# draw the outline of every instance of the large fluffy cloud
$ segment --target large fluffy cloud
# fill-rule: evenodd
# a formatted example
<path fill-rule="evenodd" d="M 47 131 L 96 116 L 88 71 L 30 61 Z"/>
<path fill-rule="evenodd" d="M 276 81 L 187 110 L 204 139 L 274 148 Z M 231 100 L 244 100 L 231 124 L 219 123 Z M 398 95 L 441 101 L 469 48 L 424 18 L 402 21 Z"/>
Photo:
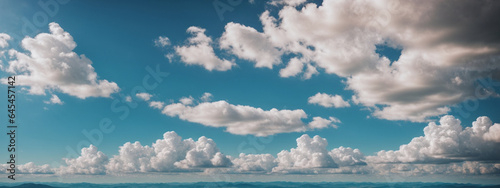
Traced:
<path fill-rule="evenodd" d="M 293 148 L 289 151 L 285 150 L 278 153 L 276 161 L 278 162 L 278 166 L 272 170 L 277 172 L 281 171 L 287 172 L 303 172 L 304 170 L 308 170 L 316 168 L 334 168 L 338 167 L 338 164 L 334 162 L 333 158 L 328 153 L 326 146 L 328 145 L 327 141 L 319 136 L 315 136 L 312 138 L 307 135 L 303 135 L 297 139 L 297 148 Z"/>
<path fill-rule="evenodd" d="M 221 59 L 216 56 L 212 46 L 212 39 L 204 34 L 205 30 L 201 28 L 192 26 L 187 29 L 187 32 L 193 35 L 192 37 L 188 39 L 188 44 L 184 46 L 176 46 L 175 49 L 176 53 L 180 56 L 183 62 L 189 65 L 199 65 L 210 71 L 214 70 L 221 71 L 225 71 L 231 69 L 232 66 L 236 64 L 230 61 L 225 59 Z"/>
<path fill-rule="evenodd" d="M 498 37 L 500 20 L 494 18 L 500 16 L 500 4 L 490 1 L 471 1 L 463 0 L 451 2 L 442 0 L 425 2 L 417 1 L 406 1 L 402 2 L 395 0 L 370 1 L 358 0 L 353 1 L 337 0 L 327 0 L 318 5 L 301 0 L 277 0 L 270 3 L 278 6 L 278 13 L 274 14 L 271 10 L 265 11 L 260 17 L 263 27 L 263 31 L 236 23 L 228 23 L 220 41 L 221 47 L 240 58 L 255 62 L 257 67 L 272 67 L 280 63 L 282 58 L 291 58 L 285 62 L 286 67 L 280 70 L 280 77 L 290 77 L 300 75 L 306 79 L 321 71 L 330 74 L 335 74 L 346 79 L 347 89 L 354 91 L 353 102 L 371 108 L 374 117 L 391 120 L 407 120 L 417 122 L 430 121 L 434 117 L 448 113 L 453 105 L 473 97 L 477 97 L 476 89 L 491 96 L 494 92 L 478 89 L 477 80 L 485 77 L 500 78 L 500 37 Z M 377 49 L 382 46 L 401 49 L 401 56 L 393 62 L 377 53 Z"/>
<path fill-rule="evenodd" d="M 279 13 L 279 20 L 269 16 L 267 12 L 260 17 L 264 25 L 264 32 L 280 42 L 276 47 L 310 58 L 316 66 L 328 73 L 336 74 L 347 78 L 348 88 L 354 91 L 359 102 L 363 105 L 373 107 L 375 116 L 380 118 L 394 120 L 426 121 L 428 117 L 444 114 L 450 110 L 447 106 L 455 104 L 469 97 L 473 97 L 474 83 L 476 79 L 498 73 L 499 43 L 498 37 L 499 21 L 493 18 L 498 16 L 499 4 L 486 1 L 461 1 L 457 2 L 437 1 L 428 2 L 410 1 L 406 2 L 392 1 L 323 1 L 320 7 L 311 3 L 299 10 L 289 6 L 283 7 Z M 386 45 L 403 49 L 401 57 L 394 63 L 376 53 L 377 45 Z M 463 16 L 454 16 L 448 13 L 457 11 Z M 484 33 L 483 36 L 472 33 Z M 482 15 L 477 17 L 469 15 Z M 308 46 L 314 47 L 312 51 Z M 326 17 L 331 19 L 320 19 Z"/>
<path fill-rule="evenodd" d="M 199 168 L 222 167 L 232 166 L 230 159 L 220 152 L 213 140 L 202 136 L 196 141 L 190 138 L 184 140 L 174 132 L 167 132 L 163 135 L 163 139 L 159 139 L 150 146 L 143 146 L 138 142 L 132 143 L 128 142 L 120 147 L 119 154 L 113 157 L 106 166 L 108 171 L 112 173 L 150 172 L 190 171 Z"/>
<path fill-rule="evenodd" d="M 245 26 L 235 23 L 228 23 L 225 27 L 225 31 L 220 40 L 220 44 L 221 48 L 229 50 L 234 54 L 240 58 L 250 60 L 256 62 L 255 67 L 263 67 L 272 68 L 273 65 L 281 63 L 281 52 L 274 48 L 268 36 L 258 32 L 253 28 Z"/>
<path fill-rule="evenodd" d="M 452 116 L 445 116 L 439 121 L 440 125 L 433 122 L 424 128 L 424 136 L 413 138 L 409 144 L 403 145 L 396 151 L 379 151 L 376 156 L 372 156 L 368 157 L 369 161 L 373 163 L 447 163 L 457 161 L 500 161 L 500 140 L 496 137 L 491 135 L 500 135 L 500 124 L 494 123 L 487 117 L 480 117 L 473 123 L 472 127 L 467 127 L 463 129 L 460 121 Z"/>
<path fill-rule="evenodd" d="M 92 66 L 92 62 L 84 55 L 79 55 L 72 51 L 77 46 L 71 35 L 63 30 L 57 23 L 49 23 L 50 33 L 42 33 L 33 38 L 27 37 L 22 40 L 21 45 L 27 52 L 20 52 L 13 49 L 9 50 L 10 61 L 6 71 L 17 74 L 17 84 L 23 86 L 28 86 L 30 94 L 44 95 L 47 90 L 53 90 L 61 92 L 84 99 L 88 97 L 108 97 L 113 93 L 117 92 L 119 88 L 117 84 L 103 79 L 99 79 L 97 74 Z"/>
<path fill-rule="evenodd" d="M 224 127 L 229 133 L 241 135 L 252 134 L 258 136 L 266 136 L 279 133 L 294 132 L 302 132 L 311 129 L 315 129 L 325 128 L 329 126 L 336 127 L 333 122 L 337 123 L 341 122 L 335 118 L 328 120 L 318 117 L 314 117 L 313 121 L 309 124 L 305 124 L 302 119 L 307 118 L 307 114 L 301 109 L 293 110 L 279 110 L 274 108 L 269 110 L 265 110 L 251 106 L 239 105 L 234 105 L 222 100 L 213 102 L 203 102 L 195 104 L 192 97 L 181 99 L 181 103 L 174 103 L 167 105 L 163 108 L 162 113 L 168 116 L 175 117 L 188 121 L 202 124 L 207 126 L 218 127 Z"/>
<path fill-rule="evenodd" d="M 328 143 L 326 139 L 317 135 L 312 138 L 305 134 L 295 140 L 297 141 L 297 147 L 289 150 L 291 151 L 285 150 L 281 151 L 276 159 L 277 165 L 273 170 L 273 172 L 284 173 L 329 173 L 337 171 L 329 168 L 347 167 L 350 168 L 359 165 L 366 165 L 365 161 L 365 156 L 357 149 L 341 147 L 328 151 L 327 148 Z"/>
<path fill-rule="evenodd" d="M 108 158 L 105 154 L 98 150 L 96 146 L 91 145 L 86 148 L 82 148 L 80 157 L 73 159 L 64 159 L 66 166 L 61 166 L 60 168 L 56 169 L 56 173 L 61 174 L 105 174 L 106 171 L 105 166 L 108 162 Z"/>

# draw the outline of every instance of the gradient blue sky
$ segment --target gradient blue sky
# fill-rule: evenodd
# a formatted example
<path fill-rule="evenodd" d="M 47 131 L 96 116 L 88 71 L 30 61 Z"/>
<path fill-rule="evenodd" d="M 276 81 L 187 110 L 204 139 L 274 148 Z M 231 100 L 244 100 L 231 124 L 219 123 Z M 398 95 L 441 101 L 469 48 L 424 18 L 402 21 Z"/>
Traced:
<path fill-rule="evenodd" d="M 256 136 L 248 135 L 236 135 L 226 132 L 224 128 L 215 128 L 182 120 L 177 117 L 166 116 L 143 101 L 134 98 L 138 104 L 123 121 L 119 118 L 121 113 L 112 112 L 111 105 L 114 100 L 124 100 L 124 96 L 133 96 L 131 89 L 141 84 L 144 76 L 148 74 L 145 68 L 160 66 L 161 70 L 170 74 L 157 88 L 147 92 L 153 95 L 152 100 L 170 102 L 188 96 L 199 98 L 206 92 L 213 94 L 213 101 L 224 100 L 232 104 L 246 105 L 269 110 L 273 108 L 294 110 L 302 109 L 309 115 L 303 122 L 309 122 L 316 116 L 325 118 L 332 116 L 341 120 L 337 129 L 331 127 L 303 132 L 281 133 L 272 136 L 273 140 L 255 153 L 269 153 L 275 156 L 281 151 L 296 147 L 296 139 L 304 134 L 317 135 L 328 140 L 328 150 L 342 146 L 360 149 L 365 155 L 374 155 L 381 150 L 398 150 L 399 146 L 410 142 L 412 138 L 424 135 L 423 129 L 429 122 L 414 122 L 402 120 L 388 120 L 374 117 L 370 108 L 352 103 L 353 90 L 347 88 L 346 78 L 327 73 L 322 69 L 310 79 L 303 79 L 299 76 L 287 78 L 280 77 L 279 71 L 287 65 L 283 63 L 272 68 L 256 68 L 252 62 L 241 59 L 214 46 L 215 54 L 233 61 L 238 65 L 227 71 L 209 71 L 200 66 L 186 65 L 177 57 L 171 62 L 164 56 L 173 50 L 159 47 L 153 42 L 160 36 L 167 36 L 173 46 L 183 45 L 190 36 L 186 31 L 187 27 L 194 26 L 206 29 L 205 34 L 215 41 L 221 36 L 227 23 L 234 22 L 255 28 L 259 32 L 263 31 L 259 16 L 268 9 L 274 17 L 278 15 L 279 7 L 258 1 L 252 4 L 247 1 L 233 7 L 234 11 L 224 13 L 224 19 L 220 20 L 211 1 L 140 1 L 72 1 L 60 6 L 56 16 L 48 18 L 46 23 L 27 36 L 33 37 L 37 34 L 49 32 L 48 23 L 57 22 L 66 32 L 70 33 L 77 45 L 73 52 L 84 55 L 91 60 L 99 78 L 114 82 L 120 87 L 120 91 L 108 97 L 93 97 L 82 99 L 56 91 L 50 91 L 64 101 L 62 105 L 43 103 L 51 98 L 50 92 L 45 95 L 32 95 L 25 91 L 17 94 L 18 144 L 18 163 L 52 164 L 67 156 L 67 146 L 79 151 L 76 144 L 87 139 L 81 131 L 98 128 L 101 119 L 110 118 L 116 127 L 114 131 L 104 135 L 104 140 L 96 147 L 110 157 L 118 154 L 118 148 L 126 142 L 140 141 L 144 145 L 149 145 L 168 131 L 174 131 L 183 138 L 198 138 L 202 136 L 212 138 L 223 153 L 235 157 L 239 155 L 238 146 Z M 9 43 L 11 48 L 24 52 L 19 44 L 23 38 L 23 19 L 32 20 L 33 15 L 42 10 L 36 1 L 0 1 L 0 33 L 7 33 L 13 38 Z M 461 120 L 463 126 L 471 126 L 478 116 L 487 116 L 494 122 L 500 122 L 497 110 L 500 102 L 495 96 L 479 101 L 477 110 L 470 111 L 470 116 L 465 117 L 457 112 L 457 107 L 450 105 L 451 110 L 448 114 Z M 307 99 L 319 92 L 341 96 L 352 105 L 345 108 L 327 108 L 317 105 L 309 104 Z M 378 44 L 376 52 L 394 61 L 399 58 L 401 50 Z M 281 56 L 283 62 L 288 62 L 290 55 Z M 4 78 L 10 74 L 2 70 L 0 77 Z M 6 92 L 1 92 L 0 98 L 6 98 Z M 443 115 L 429 118 L 436 121 Z M 7 138 L 2 136 L 2 142 L 7 142 Z M 6 151 L 1 150 L 2 157 Z M 312 1 L 318 4 L 322 1 Z"/>

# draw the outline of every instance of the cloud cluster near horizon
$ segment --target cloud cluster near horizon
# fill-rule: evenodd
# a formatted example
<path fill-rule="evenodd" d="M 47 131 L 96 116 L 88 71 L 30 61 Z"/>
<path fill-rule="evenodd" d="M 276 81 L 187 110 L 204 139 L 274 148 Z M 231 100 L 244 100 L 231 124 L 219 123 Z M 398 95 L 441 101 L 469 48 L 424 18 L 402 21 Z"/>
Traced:
<path fill-rule="evenodd" d="M 212 139 L 202 136 L 196 141 L 190 138 L 183 139 L 173 131 L 164 133 L 163 137 L 150 145 L 143 145 L 139 142 L 132 143 L 128 142 L 120 146 L 118 155 L 110 157 L 101 152 L 93 145 L 82 149 L 80 157 L 72 159 L 64 159 L 65 165 L 55 168 L 46 165 L 38 166 L 32 163 L 23 164 L 17 169 L 26 174 L 113 174 L 159 172 L 250 173 L 281 174 L 329 174 L 375 174 L 379 175 L 394 174 L 419 175 L 428 174 L 500 174 L 500 124 L 494 123 L 487 117 L 478 117 L 473 126 L 463 129 L 460 121 L 452 116 L 443 116 L 438 124 L 433 122 L 424 128 L 424 136 L 413 138 L 409 144 L 402 145 L 398 151 L 381 151 L 372 156 L 366 156 L 358 149 L 343 146 L 329 150 L 327 140 L 317 135 L 313 137 L 305 134 L 296 139 L 297 146 L 288 150 L 283 150 L 275 155 L 269 154 L 248 154 L 242 153 L 237 157 L 228 156 L 222 153 Z M 0 166 L 4 174 L 8 165 L 4 164 Z"/>
<path fill-rule="evenodd" d="M 416 122 L 426 122 L 431 118 L 447 114 L 452 106 L 477 95 L 477 90 L 485 96 L 499 96 L 489 88 L 477 88 L 476 80 L 488 77 L 495 79 L 500 78 L 500 65 L 497 63 L 500 57 L 500 41 L 498 37 L 500 21 L 496 18 L 500 16 L 500 4 L 486 1 L 460 1 L 452 2 L 440 0 L 427 2 L 386 0 L 378 1 L 354 1 L 332 0 L 324 1 L 320 4 L 308 3 L 304 0 L 277 0 L 269 3 L 279 10 L 276 15 L 270 8 L 261 14 L 262 32 L 255 28 L 238 23 L 228 22 L 221 36 L 213 46 L 220 46 L 220 49 L 238 58 L 252 62 L 257 68 L 282 68 L 279 72 L 281 77 L 301 76 L 306 80 L 321 72 L 338 75 L 346 80 L 347 89 L 355 92 L 352 98 L 354 103 L 370 108 L 374 117 L 390 120 L 406 120 Z M 177 55 L 181 56 L 181 61 L 187 64 L 195 62 L 210 71 L 219 66 L 219 71 L 224 71 L 232 68 L 231 64 L 213 56 L 213 47 L 205 46 L 211 58 L 202 58 L 199 52 L 177 51 Z M 393 62 L 376 52 L 379 46 L 402 49 L 400 57 Z M 318 105 L 331 106 L 337 104 L 317 101 Z M 198 35 L 203 34 L 203 29 L 197 28 Z M 197 61 L 191 60 L 199 56 Z M 348 105 L 344 103 L 339 107 Z"/>

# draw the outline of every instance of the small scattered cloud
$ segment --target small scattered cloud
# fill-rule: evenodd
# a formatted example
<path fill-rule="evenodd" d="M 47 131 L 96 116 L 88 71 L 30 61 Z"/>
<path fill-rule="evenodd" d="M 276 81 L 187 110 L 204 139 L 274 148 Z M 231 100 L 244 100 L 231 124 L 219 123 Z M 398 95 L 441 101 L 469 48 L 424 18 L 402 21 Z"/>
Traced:
<path fill-rule="evenodd" d="M 194 101 L 194 98 L 190 96 L 188 97 L 184 97 L 179 100 L 183 105 L 192 105 Z"/>
<path fill-rule="evenodd" d="M 308 124 L 310 128 L 315 129 L 321 129 L 329 127 L 337 128 L 339 127 L 335 124 L 333 123 L 340 123 L 342 122 L 338 119 L 334 117 L 329 117 L 329 119 L 325 119 L 320 117 L 313 117 L 313 121 L 312 121 Z"/>
<path fill-rule="evenodd" d="M 212 99 L 213 95 L 211 93 L 205 92 L 200 99 L 202 100 L 200 101 L 206 102 L 210 102 Z"/>
<path fill-rule="evenodd" d="M 345 101 L 340 95 L 331 95 L 324 93 L 320 93 L 318 92 L 317 94 L 308 98 L 308 103 L 311 104 L 316 104 L 328 108 L 333 107 L 337 108 L 350 107 L 350 106 L 349 102 Z"/>
<path fill-rule="evenodd" d="M 155 40 L 154 41 L 156 46 L 161 47 L 165 47 L 170 45 L 171 43 L 168 37 L 160 36 Z"/>
<path fill-rule="evenodd" d="M 0 48 L 5 48 L 9 46 L 8 41 L 12 39 L 11 36 L 5 33 L 0 33 Z"/>
<path fill-rule="evenodd" d="M 132 102 L 132 97 L 130 96 L 126 96 L 125 99 L 126 102 Z"/>
<path fill-rule="evenodd" d="M 163 108 L 165 104 L 164 102 L 156 101 L 151 101 L 149 104 L 149 106 L 155 109 L 163 109 Z"/>
<path fill-rule="evenodd" d="M 137 93 L 136 96 L 137 97 L 140 99 L 144 100 L 145 101 L 149 101 L 151 99 L 152 95 L 148 93 Z"/>
<path fill-rule="evenodd" d="M 62 105 L 63 103 L 57 95 L 53 94 L 52 95 L 52 96 L 49 101 L 44 101 L 44 103 L 49 104 L 57 104 Z"/>

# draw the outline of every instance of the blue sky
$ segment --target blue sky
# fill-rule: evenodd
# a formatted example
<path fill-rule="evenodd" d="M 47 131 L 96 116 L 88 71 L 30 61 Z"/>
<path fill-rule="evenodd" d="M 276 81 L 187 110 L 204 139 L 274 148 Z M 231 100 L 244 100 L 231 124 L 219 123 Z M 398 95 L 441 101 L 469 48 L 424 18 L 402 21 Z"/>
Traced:
<path fill-rule="evenodd" d="M 322 31 L 288 30 L 289 44 L 301 34 L 311 33 L 300 42 L 314 53 L 309 56 L 289 46 L 280 46 L 277 41 L 273 47 L 284 54 L 278 56 L 280 63 L 270 64 L 272 68 L 258 67 L 252 58 L 265 57 L 266 51 L 249 58 L 242 52 L 230 51 L 238 47 L 221 48 L 221 37 L 226 31 L 225 26 L 231 22 L 253 28 L 269 40 L 279 37 L 265 30 L 259 17 L 267 10 L 271 17 L 281 18 L 277 21 L 283 31 L 294 27 L 292 22 L 285 22 L 288 14 L 293 21 L 293 11 L 285 13 L 285 9 L 320 11 L 316 6 L 329 10 L 327 5 L 322 1 L 303 2 L 297 5 L 284 1 L 250 3 L 246 0 L 232 7 L 233 11 L 224 12 L 222 21 L 218 16 L 212 1 L 185 2 L 133 1 L 72 1 L 59 5 L 59 9 L 46 20 L 42 20 L 32 33 L 24 33 L 25 19 L 32 21 L 34 16 L 45 10 L 34 1 L 1 1 L 0 21 L 0 33 L 5 33 L 11 37 L 5 50 L 11 49 L 30 54 L 19 45 L 25 37 L 34 37 L 41 33 L 51 33 L 48 23 L 55 23 L 72 37 L 77 46 L 72 51 L 89 59 L 98 79 L 116 83 L 120 90 L 101 96 L 79 98 L 75 92 L 66 92 L 56 86 L 45 88 L 41 95 L 27 91 L 35 84 L 26 83 L 17 95 L 18 145 L 19 164 L 33 162 L 38 165 L 65 165 L 61 159 L 68 156 L 67 148 L 80 152 L 81 148 L 90 144 L 78 144 L 90 140 L 81 132 L 98 129 L 100 120 L 107 118 L 116 126 L 112 132 L 103 134 L 103 141 L 94 145 L 110 158 L 119 154 L 119 147 L 125 143 L 138 141 L 143 145 L 150 145 L 168 131 L 173 131 L 183 138 L 197 139 L 202 136 L 213 139 L 221 153 L 236 159 L 241 152 L 241 144 L 257 139 L 262 145 L 247 148 L 243 151 L 276 156 L 280 151 L 298 147 L 296 139 L 307 133 L 311 138 L 317 134 L 328 141 L 327 151 L 341 146 L 359 149 L 366 156 L 376 156 L 380 150 L 399 150 L 401 145 L 410 143 L 414 137 L 424 136 L 424 128 L 431 122 L 436 122 L 445 115 L 451 115 L 460 120 L 463 127 L 471 127 L 478 116 L 487 116 L 493 123 L 500 122 L 497 109 L 500 104 L 496 93 L 483 100 L 472 100 L 477 108 L 466 109 L 467 117 L 460 113 L 458 105 L 469 105 L 479 79 L 498 76 L 498 67 L 487 63 L 498 64 L 497 46 L 500 41 L 483 42 L 482 37 L 475 42 L 452 41 L 454 36 L 442 36 L 442 46 L 434 43 L 424 44 L 430 38 L 424 34 L 415 37 L 421 37 L 423 42 L 405 38 L 393 37 L 393 33 L 385 33 L 384 27 L 397 33 L 406 15 L 394 15 L 386 26 L 374 29 L 379 38 L 351 36 L 336 30 L 330 31 L 348 39 L 342 43 L 332 39 L 332 43 L 323 43 L 313 37 Z M 177 103 L 181 98 L 192 96 L 197 102 L 186 106 L 195 107 L 202 103 L 201 97 L 207 92 L 213 96 L 207 103 L 223 101 L 233 105 L 243 105 L 268 111 L 274 108 L 278 110 L 303 110 L 308 117 L 300 119 L 306 127 L 316 116 L 326 119 L 333 116 L 342 122 L 317 129 L 276 133 L 263 138 L 250 134 L 239 134 L 226 130 L 224 124 L 217 120 L 207 120 L 187 112 L 171 112 L 178 115 L 167 115 L 149 106 L 152 101 L 165 102 L 162 107 Z M 211 38 L 210 44 L 216 57 L 230 61 L 235 64 L 227 70 L 208 70 L 200 65 L 188 65 L 176 48 L 190 45 L 187 40 L 193 36 L 185 31 L 192 26 L 206 30 L 200 33 Z M 383 89 L 364 90 L 362 80 L 372 73 L 361 69 L 375 69 L 373 64 L 380 64 L 385 62 L 392 62 L 388 67 L 400 72 L 416 70 L 397 78 L 408 83 L 408 87 L 396 84 L 370 83 Z M 157 87 L 145 92 L 153 96 L 146 102 L 135 95 L 133 88 L 143 84 L 143 79 L 149 74 L 146 67 L 157 68 L 169 74 Z M 308 79 L 299 73 L 289 77 L 282 76 L 279 71 L 284 69 L 294 57 L 305 59 L 303 64 L 316 67 L 317 72 Z M 349 107 L 327 107 L 309 103 L 308 99 L 318 93 L 341 96 Z M 418 61 L 414 54 L 439 58 L 417 63 L 424 71 L 408 68 L 393 67 Z M 354 68 L 344 68 L 343 58 L 326 60 L 321 55 L 320 50 L 330 50 L 327 54 L 345 53 L 338 57 L 345 57 L 348 64 L 360 63 Z M 10 59 L 4 56 L 0 74 L 2 78 L 15 74 L 31 74 L 20 71 L 14 73 L 7 70 Z M 444 25 L 459 34 L 469 32 L 471 25 Z M 469 66 L 456 59 L 469 59 L 473 63 L 475 59 L 490 58 L 490 62 Z M 464 49 L 473 51 L 476 47 L 494 49 L 490 52 L 478 52 L 477 57 L 455 49 Z M 122 111 L 113 110 L 113 101 L 122 101 L 116 106 L 130 109 L 129 115 L 122 116 Z M 416 23 L 408 28 L 419 26 L 438 32 L 440 28 L 424 23 Z M 432 12 L 434 20 L 454 21 L 450 17 Z M 169 38 L 170 44 L 163 46 L 154 43 L 160 36 Z M 362 53 L 378 55 L 373 62 L 374 56 L 361 57 L 356 55 L 356 50 L 373 49 Z M 427 71 L 427 64 L 441 64 L 437 72 Z M 435 52 L 447 45 L 453 52 L 441 54 Z M 386 106 L 396 106 L 406 110 L 381 111 Z M 62 104 L 49 103 L 52 95 L 56 95 Z M 138 107 L 131 108 L 126 100 L 128 95 Z M 458 80 L 457 86 L 449 86 L 448 78 Z M 362 44 L 374 43 L 365 48 L 357 43 L 349 44 L 360 39 Z M 493 137 L 489 148 L 500 147 Z M 498 81 L 493 80 L 493 91 L 499 91 Z M 410 54 L 405 60 L 397 61 L 402 53 Z M 461 95 L 454 99 L 445 98 L 450 93 Z M 346 28 L 358 28 L 359 24 L 350 25 L 345 23 Z M 332 23 L 319 21 L 313 27 Z M 433 101 L 429 106 L 421 106 L 426 100 Z M 496 23 L 486 16 L 484 23 Z M 436 113 L 435 109 L 443 108 L 450 109 Z M 498 163 L 498 157 L 493 157 L 490 162 Z M 174 54 L 171 62 L 166 54 Z M 428 51 L 420 49 L 431 44 Z M 456 66 L 469 71 L 457 71 Z M 350 24 L 357 23 L 354 17 Z M 352 98 L 357 95 L 359 102 Z M 483 161 L 473 159 L 464 161 Z M 366 33 L 361 36 L 373 36 Z M 408 110 L 414 107 L 420 110 Z"/>

